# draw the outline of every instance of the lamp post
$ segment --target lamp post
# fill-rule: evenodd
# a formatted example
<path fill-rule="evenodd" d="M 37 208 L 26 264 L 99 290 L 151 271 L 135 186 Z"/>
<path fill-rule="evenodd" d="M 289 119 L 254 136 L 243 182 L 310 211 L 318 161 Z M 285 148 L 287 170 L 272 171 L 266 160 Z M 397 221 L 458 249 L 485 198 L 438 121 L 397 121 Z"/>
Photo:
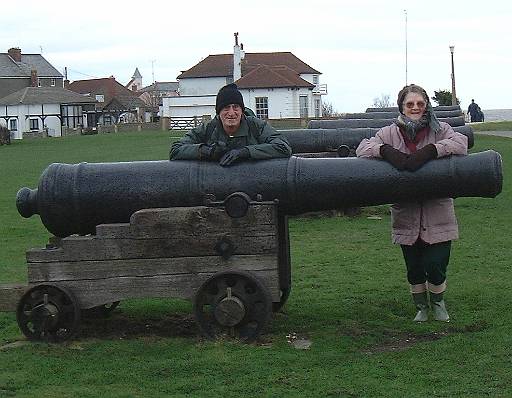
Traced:
<path fill-rule="evenodd" d="M 455 83 L 454 61 L 454 47 L 452 44 L 450 47 L 449 45 L 451 56 L 451 70 L 452 90 L 452 105 L 457 105 L 457 101 Z"/>
<path fill-rule="evenodd" d="M 407 87 L 408 83 L 408 49 L 407 30 L 407 9 L 404 9 L 405 19 L 405 84 Z"/>

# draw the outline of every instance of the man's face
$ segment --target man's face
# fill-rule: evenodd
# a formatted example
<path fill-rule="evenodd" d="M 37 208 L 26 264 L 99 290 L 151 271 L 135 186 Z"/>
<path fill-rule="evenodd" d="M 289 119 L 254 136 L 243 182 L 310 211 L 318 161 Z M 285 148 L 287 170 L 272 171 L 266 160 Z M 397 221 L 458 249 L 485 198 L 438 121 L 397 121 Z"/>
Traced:
<path fill-rule="evenodd" d="M 226 133 L 233 133 L 237 131 L 241 123 L 241 118 L 243 111 L 240 105 L 236 104 L 231 104 L 226 106 L 220 111 L 219 116 L 222 123 L 224 129 Z"/>

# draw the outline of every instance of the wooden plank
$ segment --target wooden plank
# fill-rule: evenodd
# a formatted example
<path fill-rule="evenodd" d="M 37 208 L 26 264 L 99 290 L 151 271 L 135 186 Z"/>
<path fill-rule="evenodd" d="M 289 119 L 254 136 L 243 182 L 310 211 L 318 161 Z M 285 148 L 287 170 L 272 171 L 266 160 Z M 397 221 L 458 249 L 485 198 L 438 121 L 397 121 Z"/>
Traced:
<path fill-rule="evenodd" d="M 205 273 L 193 274 L 169 275 L 145 277 L 120 277 L 104 279 L 60 282 L 59 285 L 69 288 L 77 299 L 81 308 L 88 308 L 112 302 L 132 298 L 165 297 L 192 299 L 202 283 L 213 274 Z M 263 282 L 271 293 L 272 301 L 278 302 L 280 295 L 277 271 L 262 270 L 251 272 Z"/>
<path fill-rule="evenodd" d="M 211 256 L 219 255 L 215 250 L 215 246 L 222 238 L 229 238 L 233 243 L 235 249 L 233 254 L 237 255 L 250 254 L 269 254 L 276 253 L 278 249 L 278 243 L 276 234 L 257 236 L 228 236 L 216 234 L 210 234 L 196 239 L 186 236 L 181 236 L 176 238 L 158 239 L 98 239 L 93 236 L 74 236 L 63 239 L 61 248 L 53 249 L 29 249 L 26 254 L 27 262 L 44 262 L 69 261 L 128 259 L 137 258 L 151 258 Z"/>
<path fill-rule="evenodd" d="M 11 311 L 15 311 L 18 303 L 24 293 L 28 290 L 29 286 L 20 284 L 4 284 L 0 286 L 0 311 L 3 312 Z"/>
<path fill-rule="evenodd" d="M 146 276 L 212 273 L 230 269 L 235 269 L 252 271 L 261 270 L 278 270 L 278 257 L 277 253 L 264 255 L 237 255 L 225 260 L 219 256 L 195 257 L 162 258 L 152 259 L 130 259 L 95 261 L 88 261 L 41 263 L 28 263 L 28 279 L 30 283 L 38 283 L 50 281 L 55 282 L 71 280 L 98 279 L 133 276 L 140 277 Z"/>
<path fill-rule="evenodd" d="M 250 207 L 246 216 L 239 218 L 232 218 L 225 212 L 224 208 L 216 207 L 196 207 L 144 209 L 136 212 L 131 217 L 129 227 L 125 224 L 107 224 L 96 226 L 96 237 L 143 239 L 150 238 L 162 238 L 180 236 L 202 236 L 214 233 L 220 234 L 227 233 L 238 235 L 255 235 L 268 234 L 276 229 L 276 209 L 270 205 L 255 205 Z"/>

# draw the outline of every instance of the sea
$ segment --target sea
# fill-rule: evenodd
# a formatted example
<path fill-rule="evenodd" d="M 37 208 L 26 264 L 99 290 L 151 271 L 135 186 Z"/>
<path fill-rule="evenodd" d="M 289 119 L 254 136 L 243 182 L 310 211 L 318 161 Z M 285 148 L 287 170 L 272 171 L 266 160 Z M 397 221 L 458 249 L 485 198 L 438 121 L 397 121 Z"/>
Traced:
<path fill-rule="evenodd" d="M 486 122 L 491 121 L 512 121 L 512 109 L 489 109 L 487 110 L 483 110 L 485 123 Z"/>

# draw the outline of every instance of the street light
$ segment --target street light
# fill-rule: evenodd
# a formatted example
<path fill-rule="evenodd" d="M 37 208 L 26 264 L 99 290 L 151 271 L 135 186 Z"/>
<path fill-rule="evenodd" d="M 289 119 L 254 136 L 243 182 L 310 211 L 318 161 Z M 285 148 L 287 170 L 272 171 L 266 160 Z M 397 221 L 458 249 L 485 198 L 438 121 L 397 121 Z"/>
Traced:
<path fill-rule="evenodd" d="M 405 84 L 407 87 L 408 83 L 408 52 L 407 33 L 407 9 L 404 9 L 405 19 Z"/>
<path fill-rule="evenodd" d="M 451 68 L 452 92 L 452 105 L 457 105 L 457 101 L 455 85 L 455 81 L 454 62 L 454 47 L 452 44 L 450 47 L 449 45 L 451 56 Z"/>

